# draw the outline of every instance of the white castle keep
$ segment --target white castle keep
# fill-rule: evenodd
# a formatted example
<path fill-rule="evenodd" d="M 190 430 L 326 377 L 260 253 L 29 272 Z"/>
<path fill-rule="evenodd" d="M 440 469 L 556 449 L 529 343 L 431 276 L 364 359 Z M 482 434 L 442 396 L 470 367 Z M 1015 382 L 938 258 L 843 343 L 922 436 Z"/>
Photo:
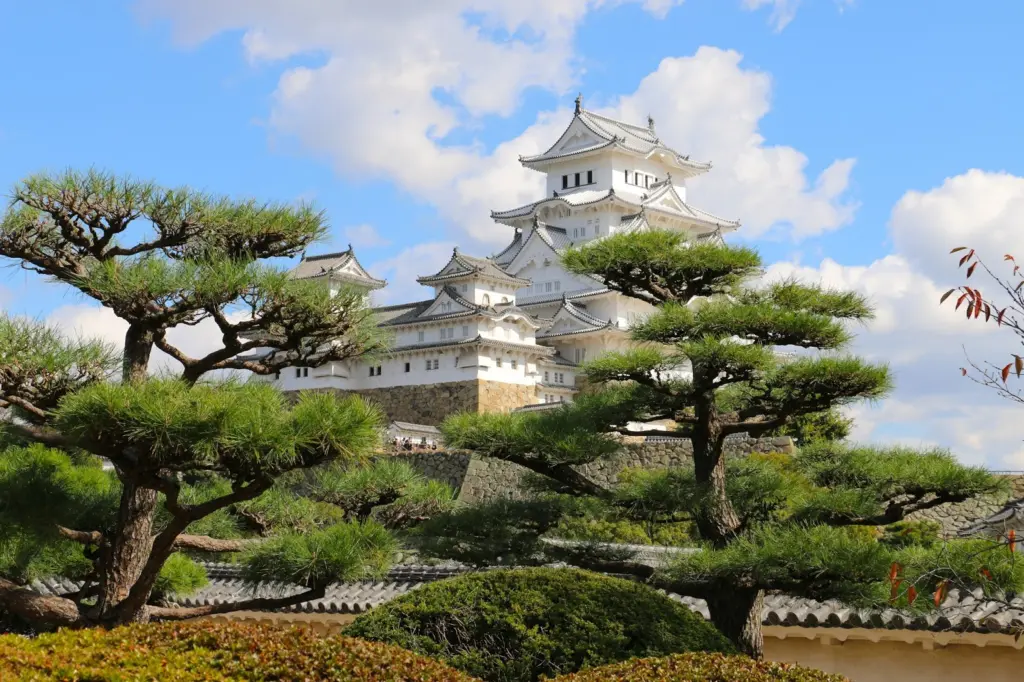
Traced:
<path fill-rule="evenodd" d="M 381 325 L 394 333 L 393 347 L 385 357 L 328 363 L 319 367 L 297 367 L 268 378 L 287 391 L 326 389 L 357 392 L 379 401 L 393 419 L 432 425 L 456 410 L 492 411 L 573 400 L 578 365 L 605 352 L 627 347 L 629 327 L 652 310 L 650 305 L 608 290 L 599 279 L 571 274 L 562 267 L 559 254 L 567 247 L 623 232 L 656 228 L 683 231 L 694 240 L 717 239 L 740 225 L 687 204 L 686 180 L 709 171 L 712 165 L 691 160 L 662 143 L 650 118 L 647 126 L 632 125 L 585 110 L 579 96 L 573 118 L 559 139 L 545 153 L 519 159 L 525 167 L 546 174 L 546 195 L 529 204 L 490 214 L 493 220 L 514 230 L 510 244 L 498 253 L 483 259 L 454 250 L 448 263 L 437 272 L 417 279 L 432 292 L 426 300 L 375 308 Z M 387 282 L 373 278 L 360 264 L 351 248 L 344 252 L 304 257 L 291 276 L 323 281 L 325 286 L 356 285 L 370 292 L 385 287 Z"/>

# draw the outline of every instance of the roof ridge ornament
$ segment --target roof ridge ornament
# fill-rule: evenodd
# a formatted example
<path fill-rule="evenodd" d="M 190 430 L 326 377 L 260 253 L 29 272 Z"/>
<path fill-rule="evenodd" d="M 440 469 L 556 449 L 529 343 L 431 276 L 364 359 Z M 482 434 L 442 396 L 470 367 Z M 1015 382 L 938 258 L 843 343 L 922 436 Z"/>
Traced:
<path fill-rule="evenodd" d="M 648 128 L 653 134 L 655 131 L 655 123 L 654 119 L 651 114 L 648 114 L 647 120 L 648 124 Z"/>
<path fill-rule="evenodd" d="M 582 93 L 578 93 L 578 95 L 575 100 L 575 114 L 578 115 L 582 112 L 582 108 L 583 98 Z"/>

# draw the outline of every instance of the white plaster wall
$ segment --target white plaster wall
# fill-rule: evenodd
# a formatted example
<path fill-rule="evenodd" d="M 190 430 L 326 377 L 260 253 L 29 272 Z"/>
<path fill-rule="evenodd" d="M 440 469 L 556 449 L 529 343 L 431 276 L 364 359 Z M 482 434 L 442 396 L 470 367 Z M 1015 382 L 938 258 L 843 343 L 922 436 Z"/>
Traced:
<path fill-rule="evenodd" d="M 655 159 L 642 159 L 623 154 L 615 154 L 611 161 L 612 177 L 612 186 L 617 193 L 639 200 L 640 196 L 651 191 L 650 189 L 626 183 L 625 170 L 636 171 L 653 176 L 658 179 L 664 179 L 671 170 L 668 166 Z M 686 201 L 686 188 L 682 178 L 674 178 L 673 183 L 681 198 Z"/>
<path fill-rule="evenodd" d="M 395 333 L 394 347 L 398 347 L 423 343 L 434 343 L 449 339 L 449 331 L 444 332 L 446 338 L 442 339 L 442 330 L 450 330 L 451 339 L 457 340 L 475 337 L 480 331 L 483 324 L 482 320 L 471 318 L 456 318 L 446 321 L 440 321 L 398 328 Z M 422 332 L 422 339 L 419 337 Z"/>
<path fill-rule="evenodd" d="M 479 305 L 487 305 L 492 306 L 515 301 L 515 288 L 511 286 L 505 286 L 493 283 L 471 282 L 461 282 L 452 286 L 465 298 Z M 444 287 L 434 287 L 435 295 L 439 295 Z"/>
<path fill-rule="evenodd" d="M 612 160 L 608 154 L 574 158 L 552 165 L 547 169 L 545 186 L 546 192 L 545 197 L 552 197 L 555 191 L 560 195 L 576 189 L 607 189 L 611 186 L 613 169 Z M 594 172 L 594 184 L 586 184 L 587 170 Z M 562 189 L 562 175 L 569 175 L 569 189 Z M 581 184 L 579 188 L 575 187 L 575 180 L 574 175 L 577 171 L 581 173 Z"/>

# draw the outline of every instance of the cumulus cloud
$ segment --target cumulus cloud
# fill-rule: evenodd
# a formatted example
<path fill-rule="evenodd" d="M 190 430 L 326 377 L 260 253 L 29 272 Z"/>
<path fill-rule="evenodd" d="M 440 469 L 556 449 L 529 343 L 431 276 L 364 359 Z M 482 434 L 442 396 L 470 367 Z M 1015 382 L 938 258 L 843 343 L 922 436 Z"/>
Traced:
<path fill-rule="evenodd" d="M 426 299 L 432 295 L 432 290 L 424 287 L 415 281 L 417 277 L 435 273 L 443 267 L 451 257 L 455 244 L 451 242 L 430 242 L 415 245 L 404 250 L 393 257 L 373 263 L 367 268 L 374 276 L 388 281 L 387 287 L 374 293 L 373 302 L 377 305 L 388 305 Z"/>
<path fill-rule="evenodd" d="M 907 192 L 894 207 L 889 225 L 896 251 L 867 265 L 845 266 L 827 258 L 814 268 L 782 263 L 769 267 L 767 278 L 793 277 L 863 293 L 876 307 L 876 318 L 857 334 L 853 350 L 873 360 L 889 363 L 896 380 L 895 394 L 877 405 L 860 405 L 852 412 L 858 422 L 857 439 L 940 445 L 951 449 L 962 460 L 999 469 L 1024 468 L 1024 429 L 1020 428 L 1020 408 L 962 377 L 959 368 L 966 364 L 965 353 L 977 361 L 1002 359 L 1018 345 L 1010 331 L 968 320 L 950 305 L 938 306 L 940 294 L 963 280 L 949 251 L 957 245 L 971 245 L 998 268 L 1005 251 L 1024 253 L 1024 235 L 1019 218 L 1024 208 L 1024 177 L 973 170 L 951 178 L 932 190 Z"/>
<path fill-rule="evenodd" d="M 67 305 L 56 308 L 48 315 L 47 322 L 61 329 L 70 337 L 102 340 L 122 349 L 128 324 L 110 309 L 99 305 L 82 303 Z M 212 320 L 205 320 L 194 327 L 180 326 L 168 330 L 167 337 L 168 341 L 187 355 L 193 357 L 201 357 L 223 347 L 220 331 Z M 178 373 L 183 369 L 180 363 L 158 349 L 154 348 L 149 367 L 151 373 L 171 372 Z M 234 319 L 237 315 L 228 317 Z"/>
<path fill-rule="evenodd" d="M 279 80 L 268 119 L 272 132 L 294 138 L 309 154 L 328 160 L 341 176 L 387 178 L 418 199 L 432 203 L 455 230 L 452 235 L 466 247 L 486 250 L 499 247 L 511 235 L 490 221 L 489 212 L 513 207 L 539 197 L 543 177 L 518 165 L 518 156 L 541 152 L 558 137 L 572 114 L 567 107 L 541 113 L 520 135 L 490 148 L 466 138 L 485 115 L 508 116 L 516 111 L 523 91 L 536 87 L 561 94 L 570 92 L 582 73 L 572 43 L 578 25 L 589 12 L 628 1 L 572 0 L 441 0 L 437 2 L 365 3 L 314 1 L 291 3 L 268 0 L 143 0 L 146 14 L 171 18 L 179 41 L 192 45 L 226 30 L 243 30 L 242 46 L 251 61 L 285 60 L 298 55 L 321 55 L 321 64 L 288 67 Z M 641 122 L 655 113 L 662 138 L 680 151 L 715 162 L 719 169 L 695 183 L 695 204 L 745 221 L 747 235 L 756 236 L 781 223 L 798 239 L 848 223 L 856 206 L 844 197 L 854 160 L 838 159 L 816 178 L 806 177 L 807 156 L 792 147 L 768 144 L 757 128 L 770 107 L 771 80 L 767 74 L 743 67 L 738 52 L 705 47 L 693 55 L 666 59 L 630 93 L 586 106 Z M 673 0 L 647 0 L 642 6 L 657 17 L 677 3 Z M 454 132 L 460 133 L 458 145 L 450 140 Z"/>

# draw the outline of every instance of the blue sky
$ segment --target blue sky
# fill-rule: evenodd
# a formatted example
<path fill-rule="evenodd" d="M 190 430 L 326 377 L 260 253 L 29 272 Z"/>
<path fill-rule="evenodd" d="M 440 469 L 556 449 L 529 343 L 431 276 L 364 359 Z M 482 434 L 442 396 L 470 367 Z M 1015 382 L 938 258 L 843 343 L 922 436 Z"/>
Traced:
<path fill-rule="evenodd" d="M 578 90 L 589 105 L 620 113 L 648 107 L 667 141 L 687 153 L 690 146 L 710 154 L 722 178 L 692 187 L 691 202 L 753 226 L 739 233 L 782 270 L 860 287 L 897 320 L 862 345 L 869 355 L 936 335 L 930 321 L 904 322 L 933 300 L 906 293 L 955 281 L 955 271 L 937 256 L 958 238 L 1016 234 L 1007 215 L 986 218 L 995 228 L 964 232 L 959 222 L 983 205 L 1016 205 L 1017 179 L 1024 175 L 1024 135 L 1021 130 L 1024 3 L 884 2 L 880 0 L 649 0 L 645 3 L 563 0 L 523 21 L 515 3 L 445 0 L 404 23 L 406 0 L 365 4 L 327 1 L 143 0 L 139 2 L 7 2 L 0 12 L 0 188 L 32 172 L 92 165 L 173 185 L 185 184 L 218 193 L 287 201 L 311 199 L 328 212 L 335 247 L 354 241 L 362 261 L 397 282 L 400 294 L 415 294 L 408 281 L 457 242 L 478 253 L 495 248 L 508 229 L 491 224 L 485 209 L 503 209 L 530 190 L 506 188 L 524 176 L 506 170 L 501 150 L 530 153 L 529 145 L 553 142 Z M 862 414 L 866 437 L 939 444 L 972 452 L 964 457 L 1008 466 L 1020 456 L 1019 437 L 1011 432 L 981 443 L 968 438 L 972 415 L 954 435 L 927 418 L 886 421 L 877 408 Z M 894 365 L 908 384 L 883 413 L 912 408 L 925 396 L 968 390 L 961 383 L 929 384 L 936 362 L 959 363 L 936 345 L 933 351 Z M 1 281 L 8 310 L 42 316 L 84 303 L 13 269 Z M 855 159 L 823 196 L 811 196 L 820 173 L 842 159 Z M 700 100 L 699 122 L 677 120 L 676 110 L 658 102 Z M 771 166 L 775 146 L 806 159 L 804 167 Z M 972 338 L 960 327 L 947 326 L 944 348 Z M 730 132 L 757 139 L 736 153 Z M 722 165 L 742 158 L 753 165 L 742 174 Z M 670 73 L 668 58 L 688 65 L 686 74 Z M 514 43 L 533 53 L 494 54 Z M 965 175 L 971 168 L 984 171 L 975 184 Z M 372 36 L 361 42 L 359 21 Z"/>

